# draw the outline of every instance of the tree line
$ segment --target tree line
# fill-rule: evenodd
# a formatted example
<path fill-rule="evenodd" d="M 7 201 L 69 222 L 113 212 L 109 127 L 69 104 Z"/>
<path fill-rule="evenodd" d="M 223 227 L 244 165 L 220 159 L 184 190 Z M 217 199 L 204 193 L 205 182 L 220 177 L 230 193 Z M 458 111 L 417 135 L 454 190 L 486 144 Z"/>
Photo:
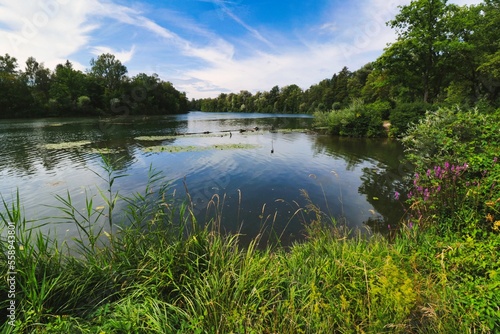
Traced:
<path fill-rule="evenodd" d="M 209 98 L 190 101 L 190 108 L 205 111 L 304 113 L 338 110 L 348 107 L 354 100 L 361 100 L 367 104 L 377 103 L 376 111 L 382 109 L 383 118 L 389 117 L 390 112 L 399 105 L 408 104 L 428 105 L 449 104 L 458 104 L 468 107 L 479 104 L 500 107 L 500 3 L 495 0 L 486 0 L 477 5 L 463 6 L 448 4 L 446 0 L 414 0 L 409 5 L 401 6 L 398 15 L 386 24 L 396 30 L 397 40 L 385 48 L 383 54 L 377 59 L 352 72 L 345 67 L 339 72 L 305 90 L 294 84 L 280 88 L 276 86 L 269 91 L 252 94 L 246 90 L 238 93 L 222 94 L 215 98 Z"/>
<path fill-rule="evenodd" d="M 114 55 L 107 53 L 89 61 L 91 66 L 85 73 L 76 69 L 70 61 L 57 65 L 53 72 L 33 57 L 27 59 L 24 69 L 19 69 L 17 59 L 7 54 L 0 56 L 0 118 L 48 117 L 79 116 L 112 116 L 133 114 L 148 115 L 157 115 L 182 113 L 188 111 L 188 101 L 186 95 L 176 90 L 172 84 L 161 80 L 156 74 L 150 75 L 142 73 L 132 77 L 127 76 L 127 69 Z"/>

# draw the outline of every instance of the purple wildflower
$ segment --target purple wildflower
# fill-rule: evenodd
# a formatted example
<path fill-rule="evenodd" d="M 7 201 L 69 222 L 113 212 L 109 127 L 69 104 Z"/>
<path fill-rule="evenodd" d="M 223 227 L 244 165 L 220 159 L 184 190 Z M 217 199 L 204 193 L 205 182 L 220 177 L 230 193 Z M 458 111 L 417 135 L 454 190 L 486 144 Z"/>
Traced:
<path fill-rule="evenodd" d="M 423 200 L 424 198 L 424 202 L 425 201 L 429 199 L 429 192 L 427 188 L 426 187 L 423 194 L 424 196 Z"/>
<path fill-rule="evenodd" d="M 442 178 L 441 169 L 441 167 L 439 166 L 437 166 L 434 168 L 435 172 L 435 176 L 439 178 L 440 179 Z"/>
<path fill-rule="evenodd" d="M 394 196 L 395 200 L 399 200 L 400 194 L 398 191 L 395 191 Z"/>

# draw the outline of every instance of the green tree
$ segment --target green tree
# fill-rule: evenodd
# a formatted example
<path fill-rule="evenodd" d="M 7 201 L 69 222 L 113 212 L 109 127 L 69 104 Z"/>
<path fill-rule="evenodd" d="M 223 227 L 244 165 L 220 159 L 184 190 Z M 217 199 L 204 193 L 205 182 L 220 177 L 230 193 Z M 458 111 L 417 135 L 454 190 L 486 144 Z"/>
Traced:
<path fill-rule="evenodd" d="M 95 78 L 100 85 L 104 88 L 104 92 L 105 102 L 109 102 L 113 99 L 119 98 L 123 93 L 124 83 L 126 79 L 127 68 L 112 54 L 107 53 L 99 56 L 96 59 L 92 58 L 90 62 L 91 68 L 89 71 L 89 75 Z"/>
<path fill-rule="evenodd" d="M 373 63 L 368 63 L 358 70 L 352 73 L 351 77 L 348 80 L 347 84 L 347 88 L 349 96 L 349 100 L 354 101 L 352 100 L 358 99 L 362 97 L 362 89 L 366 84 L 368 77 L 373 70 Z"/>
<path fill-rule="evenodd" d="M 19 74 L 17 68 L 18 66 L 16 57 L 11 57 L 8 53 L 4 56 L 0 56 L 0 118 L 7 118 L 24 117 L 29 116 L 30 111 L 33 104 L 33 100 L 27 86 L 25 81 Z"/>
<path fill-rule="evenodd" d="M 432 101 L 438 94 L 445 74 L 446 63 L 444 50 L 447 42 L 447 33 L 445 16 L 449 13 L 450 9 L 445 0 L 414 0 L 408 5 L 400 7 L 400 13 L 396 15 L 395 19 L 388 22 L 389 26 L 396 30 L 398 37 L 397 41 L 388 47 L 378 61 L 379 68 L 388 69 L 393 84 L 401 85 L 410 92 L 418 92 L 424 102 Z"/>
<path fill-rule="evenodd" d="M 56 115 L 73 114 L 77 109 L 77 104 L 79 96 L 87 96 L 86 83 L 86 78 L 85 74 L 78 70 L 74 69 L 72 64 L 69 60 L 64 64 L 58 64 L 55 70 L 49 92 L 50 99 L 49 102 L 50 114 L 54 116 Z"/>
<path fill-rule="evenodd" d="M 5 74 L 9 74 L 13 75 L 17 73 L 16 69 L 18 65 L 17 64 L 17 60 L 15 57 L 11 57 L 9 54 L 5 54 L 5 56 L 0 56 L 0 73 Z"/>
<path fill-rule="evenodd" d="M 278 102 L 280 94 L 280 89 L 278 85 L 277 85 L 273 87 L 272 88 L 269 92 L 267 99 L 269 106 L 267 112 L 277 112 L 281 111 L 279 109 Z"/>
<path fill-rule="evenodd" d="M 184 93 L 179 92 L 171 83 L 162 81 L 157 74 L 149 75 L 144 73 L 140 73 L 129 80 L 122 83 L 124 93 L 119 97 L 119 101 L 117 107 L 111 111 L 116 112 L 120 112 L 126 114 L 157 115 L 182 113 L 188 111 L 188 101 Z"/>
<path fill-rule="evenodd" d="M 484 95 L 499 108 L 500 104 L 500 2 L 497 0 L 486 0 L 478 6 L 479 12 L 479 23 L 476 28 L 477 34 L 474 34 L 477 39 L 476 43 L 480 52 L 479 57 L 479 64 L 478 68 L 479 74 L 480 88 L 484 86 Z"/>
<path fill-rule="evenodd" d="M 34 57 L 29 57 L 26 62 L 25 70 L 22 74 L 30 91 L 34 101 L 33 112 L 43 116 L 46 111 L 49 99 L 50 88 L 52 79 L 50 70 L 44 67 L 43 63 L 38 63 Z"/>
<path fill-rule="evenodd" d="M 303 92 L 301 88 L 295 84 L 282 87 L 280 94 L 280 105 L 282 108 L 279 112 L 286 113 L 297 113 L 302 99 Z"/>
<path fill-rule="evenodd" d="M 343 68 L 337 75 L 332 78 L 332 90 L 334 98 L 334 101 L 328 101 L 327 106 L 330 108 L 333 102 L 338 102 L 342 106 L 347 106 L 349 103 L 349 90 L 348 86 L 349 80 L 352 76 L 352 72 L 349 71 L 347 67 L 343 67 Z"/>

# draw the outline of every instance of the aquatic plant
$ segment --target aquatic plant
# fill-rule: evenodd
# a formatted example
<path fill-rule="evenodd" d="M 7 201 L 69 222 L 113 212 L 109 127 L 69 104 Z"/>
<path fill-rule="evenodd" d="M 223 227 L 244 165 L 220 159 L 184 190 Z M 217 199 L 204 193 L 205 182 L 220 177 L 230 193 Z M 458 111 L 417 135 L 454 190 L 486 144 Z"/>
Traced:
<path fill-rule="evenodd" d="M 89 141 L 73 141 L 75 142 L 70 142 L 52 143 L 48 143 L 43 145 L 43 148 L 51 150 L 66 149 L 72 149 L 79 148 L 83 146 L 91 144 L 91 142 Z"/>
<path fill-rule="evenodd" d="M 156 153 L 163 152 L 173 153 L 188 152 L 198 152 L 212 150 L 223 150 L 246 149 L 254 149 L 260 147 L 259 145 L 249 144 L 238 143 L 234 144 L 217 144 L 202 146 L 196 146 L 192 145 L 188 146 L 177 146 L 173 145 L 157 146 L 152 146 L 142 148 L 146 152 L 152 152 Z"/>

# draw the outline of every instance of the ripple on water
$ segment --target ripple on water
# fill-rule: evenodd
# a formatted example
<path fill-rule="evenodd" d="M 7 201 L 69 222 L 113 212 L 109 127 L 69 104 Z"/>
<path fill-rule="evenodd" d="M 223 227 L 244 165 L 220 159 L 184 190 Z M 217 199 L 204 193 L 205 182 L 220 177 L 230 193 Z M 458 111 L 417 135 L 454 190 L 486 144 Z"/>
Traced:
<path fill-rule="evenodd" d="M 50 120 L 24 123 L 11 128 L 0 121 L 0 160 L 1 194 L 10 197 L 18 186 L 28 216 L 54 215 L 45 204 L 57 205 L 53 195 L 65 195 L 68 190 L 80 207 L 84 205 L 86 192 L 94 196 L 95 206 L 100 206 L 95 186 L 105 187 L 104 181 L 90 169 L 103 176 L 101 156 L 95 149 L 101 147 L 108 149 L 104 154 L 119 174 L 129 174 L 124 178 L 119 178 L 113 186 L 124 196 L 136 191 L 144 191 L 150 166 L 164 174 L 165 180 L 171 180 L 178 191 L 178 197 L 182 197 L 185 181 L 193 198 L 200 207 L 205 207 L 213 194 L 227 195 L 226 202 L 228 217 L 227 224 L 240 224 L 242 220 L 253 228 L 259 229 L 261 209 L 266 203 L 266 213 L 272 214 L 277 210 L 279 218 L 286 222 L 295 202 L 306 205 L 299 189 L 305 189 L 313 201 L 322 204 L 327 196 L 329 208 L 333 212 L 351 211 L 352 219 L 363 220 L 374 207 L 366 200 L 372 198 L 362 192 L 361 183 L 366 182 L 365 189 L 376 188 L 378 174 L 383 176 L 384 164 L 379 165 L 380 157 L 388 157 L 387 153 L 373 156 L 372 151 L 387 152 L 388 148 L 371 141 L 367 143 L 355 140 L 336 140 L 326 136 L 322 137 L 300 132 L 281 131 L 288 127 L 305 128 L 301 121 L 271 115 L 223 114 L 194 113 L 185 115 L 154 119 L 134 123 L 134 126 L 114 124 L 106 134 L 99 133 L 94 121 Z M 239 144 L 253 145 L 253 149 L 243 148 L 228 150 L 213 149 L 196 152 L 160 153 L 143 152 L 143 146 L 164 145 L 213 147 L 217 145 Z M 93 143 L 55 148 L 43 146 L 47 143 L 71 142 L 76 143 L 86 141 Z M 172 136 L 176 133 L 210 131 L 210 136 Z M 158 142 L 135 140 L 134 137 L 171 136 Z M 238 217 L 237 209 L 240 193 L 243 199 L 241 211 L 246 217 Z M 362 169 L 378 167 L 377 172 L 367 173 Z M 271 127 L 280 130 L 271 133 Z M 253 233 L 250 227 L 245 233 Z M 248 130 L 240 133 L 239 128 Z M 259 131 L 251 131 L 256 126 Z"/>

